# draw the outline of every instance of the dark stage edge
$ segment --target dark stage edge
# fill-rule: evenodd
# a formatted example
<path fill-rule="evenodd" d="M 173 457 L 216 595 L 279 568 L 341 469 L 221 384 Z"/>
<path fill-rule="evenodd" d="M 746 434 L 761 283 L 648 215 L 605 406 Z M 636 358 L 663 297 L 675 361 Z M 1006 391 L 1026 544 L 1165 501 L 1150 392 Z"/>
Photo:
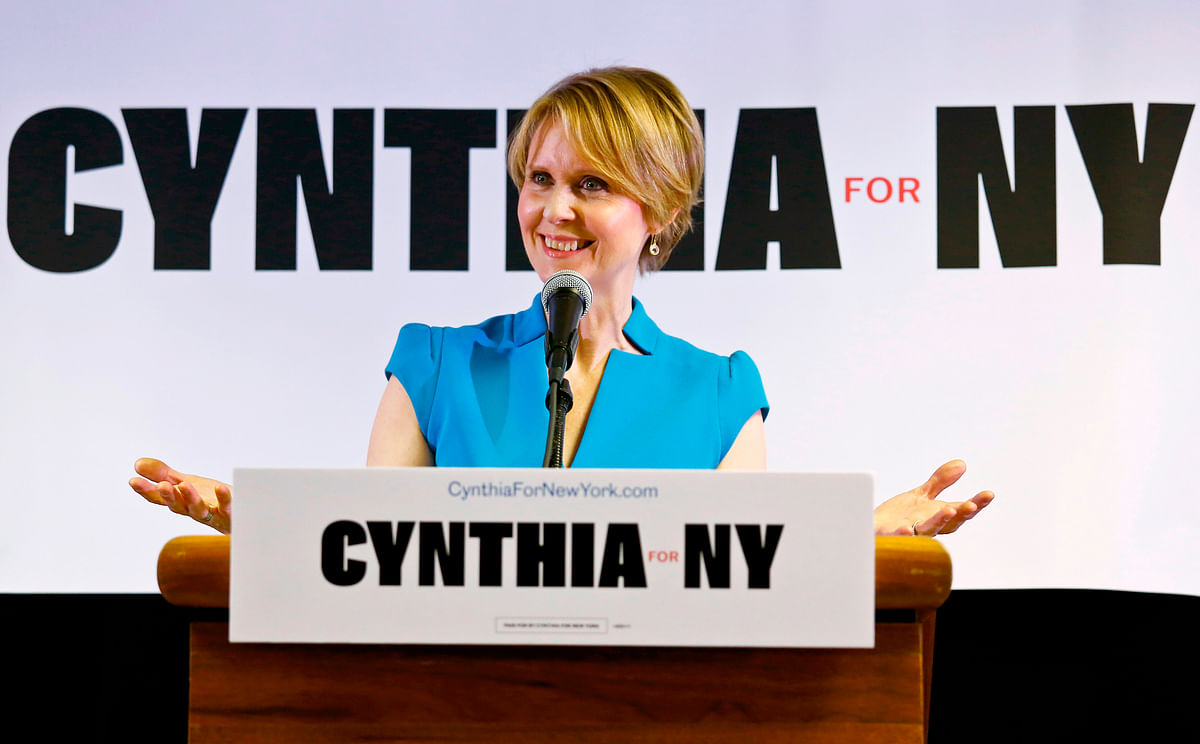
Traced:
<path fill-rule="evenodd" d="M 930 739 L 931 744 L 967 742 L 1158 741 L 1195 728 L 1196 669 L 1200 664 L 1200 597 L 1088 590 L 964 590 L 953 592 L 938 615 Z M 34 731 L 31 741 L 149 742 L 182 743 L 186 741 L 188 622 L 193 619 L 222 619 L 225 611 L 192 611 L 170 606 L 158 595 L 80 595 L 0 594 L 0 632 L 6 646 L 0 666 L 7 691 L 0 699 L 7 731 Z"/>

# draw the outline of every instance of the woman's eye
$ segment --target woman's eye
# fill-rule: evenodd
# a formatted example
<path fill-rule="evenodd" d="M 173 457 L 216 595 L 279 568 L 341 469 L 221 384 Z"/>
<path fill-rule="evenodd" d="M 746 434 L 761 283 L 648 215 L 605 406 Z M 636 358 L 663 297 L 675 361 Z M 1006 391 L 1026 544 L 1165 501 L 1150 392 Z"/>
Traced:
<path fill-rule="evenodd" d="M 529 175 L 530 182 L 540 185 L 547 185 L 550 181 L 548 174 L 541 172 L 536 172 Z"/>
<path fill-rule="evenodd" d="M 607 184 L 601 179 L 594 177 L 586 177 L 580 181 L 581 188 L 585 191 L 601 191 L 607 189 Z"/>

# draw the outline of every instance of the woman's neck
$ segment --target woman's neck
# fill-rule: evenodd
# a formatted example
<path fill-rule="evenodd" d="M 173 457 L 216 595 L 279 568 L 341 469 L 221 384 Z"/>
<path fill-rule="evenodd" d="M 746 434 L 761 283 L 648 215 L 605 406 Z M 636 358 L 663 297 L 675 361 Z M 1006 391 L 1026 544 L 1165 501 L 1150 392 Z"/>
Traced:
<path fill-rule="evenodd" d="M 576 352 L 576 363 L 586 368 L 592 368 L 605 362 L 612 348 L 630 351 L 635 349 L 625 338 L 623 328 L 632 315 L 632 292 L 627 293 L 607 293 L 603 295 L 597 294 L 587 315 L 581 320 L 579 346 Z"/>

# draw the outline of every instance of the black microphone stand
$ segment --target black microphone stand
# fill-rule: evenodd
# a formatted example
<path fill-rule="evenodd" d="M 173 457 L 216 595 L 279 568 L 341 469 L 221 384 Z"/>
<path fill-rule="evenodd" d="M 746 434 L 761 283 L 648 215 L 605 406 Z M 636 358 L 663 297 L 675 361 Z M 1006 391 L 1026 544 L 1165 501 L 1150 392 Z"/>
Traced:
<path fill-rule="evenodd" d="M 563 468 L 563 440 L 566 416 L 573 406 L 573 397 L 568 380 L 564 378 L 558 380 L 551 380 L 546 398 L 546 405 L 550 415 L 546 446 L 543 463 L 543 467 L 552 468 Z"/>
<path fill-rule="evenodd" d="M 574 328 L 565 342 L 559 340 L 552 346 L 549 331 L 545 339 L 549 386 L 546 398 L 546 404 L 549 414 L 549 421 L 546 446 L 542 467 L 555 468 L 564 468 L 562 451 L 566 416 L 573 406 L 573 395 L 568 381 L 565 377 L 565 372 L 571 365 L 579 341 L 578 329 Z"/>

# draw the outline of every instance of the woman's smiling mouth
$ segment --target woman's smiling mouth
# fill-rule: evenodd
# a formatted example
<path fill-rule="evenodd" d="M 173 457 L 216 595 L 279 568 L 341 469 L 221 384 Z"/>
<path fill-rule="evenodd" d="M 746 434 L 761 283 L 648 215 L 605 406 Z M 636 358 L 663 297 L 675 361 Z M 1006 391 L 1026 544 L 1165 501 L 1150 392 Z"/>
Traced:
<path fill-rule="evenodd" d="M 590 247 L 595 241 L 582 239 L 566 236 L 551 236 L 539 234 L 545 246 L 551 250 L 559 252 L 573 252 L 583 248 Z"/>

